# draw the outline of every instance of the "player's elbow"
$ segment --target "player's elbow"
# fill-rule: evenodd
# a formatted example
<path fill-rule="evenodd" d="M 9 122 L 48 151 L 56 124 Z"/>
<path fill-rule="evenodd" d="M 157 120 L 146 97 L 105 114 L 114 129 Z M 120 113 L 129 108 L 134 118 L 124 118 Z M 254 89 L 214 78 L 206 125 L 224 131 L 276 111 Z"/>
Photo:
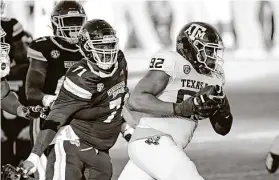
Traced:
<path fill-rule="evenodd" d="M 139 95 L 131 95 L 128 99 L 128 108 L 132 111 L 142 111 L 142 108 L 143 110 L 145 105 L 144 101 L 143 96 Z"/>

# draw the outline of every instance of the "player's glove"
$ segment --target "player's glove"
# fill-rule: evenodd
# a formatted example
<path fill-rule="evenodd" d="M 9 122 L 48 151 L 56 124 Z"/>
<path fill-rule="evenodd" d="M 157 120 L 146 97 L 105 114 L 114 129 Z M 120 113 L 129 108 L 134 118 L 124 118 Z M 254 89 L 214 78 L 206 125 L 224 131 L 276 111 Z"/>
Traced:
<path fill-rule="evenodd" d="M 16 168 L 9 164 L 2 166 L 1 173 L 1 179 L 4 180 L 20 180 L 21 176 L 20 174 L 16 169 Z"/>
<path fill-rule="evenodd" d="M 37 169 L 37 164 L 39 163 L 40 157 L 37 155 L 33 153 L 31 153 L 27 159 L 28 160 L 26 160 L 22 163 L 20 165 L 17 169 L 17 171 L 22 173 L 24 178 L 26 178 L 30 175 L 34 173 Z"/>
<path fill-rule="evenodd" d="M 55 100 L 56 100 L 57 96 L 53 95 L 45 95 L 42 100 L 42 102 L 43 106 L 47 107 L 51 107 Z"/>
<path fill-rule="evenodd" d="M 41 111 L 40 112 L 40 118 L 45 119 L 46 119 L 50 111 L 50 107 L 43 107 Z"/>
<path fill-rule="evenodd" d="M 22 117 L 26 119 L 32 120 L 36 119 L 40 117 L 40 113 L 42 109 L 42 107 L 38 105 L 36 106 L 30 106 L 26 107 L 21 105 L 17 108 L 17 115 L 20 117 Z"/>
<path fill-rule="evenodd" d="M 194 102 L 194 111 L 196 115 L 207 118 L 208 117 L 209 117 L 216 113 L 219 109 L 223 108 L 225 99 L 225 95 L 224 94 L 221 86 L 215 86 L 209 85 L 199 91 L 195 96 L 193 100 Z"/>
<path fill-rule="evenodd" d="M 222 103 L 223 105 L 224 94 L 221 87 L 219 86 L 213 86 L 209 85 L 211 86 L 207 86 L 199 91 L 196 95 L 192 96 L 180 103 L 175 103 L 174 106 L 174 114 L 179 116 L 186 117 L 191 117 L 192 115 L 196 115 L 205 118 L 209 117 L 215 113 L 219 108 L 220 110 Z M 201 119 L 203 118 L 198 118 Z"/>

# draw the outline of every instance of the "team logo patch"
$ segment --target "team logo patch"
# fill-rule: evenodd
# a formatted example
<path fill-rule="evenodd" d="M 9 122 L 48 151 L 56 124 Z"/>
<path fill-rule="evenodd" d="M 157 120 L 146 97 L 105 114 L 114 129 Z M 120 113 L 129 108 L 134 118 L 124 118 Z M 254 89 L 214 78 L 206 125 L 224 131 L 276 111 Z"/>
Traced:
<path fill-rule="evenodd" d="M 1 70 L 5 70 L 7 66 L 6 63 L 1 63 Z"/>
<path fill-rule="evenodd" d="M 145 143 L 147 143 L 149 145 L 153 144 L 154 145 L 159 145 L 159 140 L 162 138 L 159 136 L 155 136 L 153 137 L 149 137 L 146 141 L 145 139 Z"/>
<path fill-rule="evenodd" d="M 102 83 L 98 83 L 97 86 L 97 91 L 100 92 L 103 90 L 104 86 L 104 84 Z"/>
<path fill-rule="evenodd" d="M 51 57 L 55 59 L 59 58 L 60 54 L 61 53 L 57 50 L 52 50 L 50 54 L 51 54 Z"/>
<path fill-rule="evenodd" d="M 191 67 L 188 65 L 184 65 L 183 67 L 183 71 L 185 74 L 189 74 L 191 70 Z"/>

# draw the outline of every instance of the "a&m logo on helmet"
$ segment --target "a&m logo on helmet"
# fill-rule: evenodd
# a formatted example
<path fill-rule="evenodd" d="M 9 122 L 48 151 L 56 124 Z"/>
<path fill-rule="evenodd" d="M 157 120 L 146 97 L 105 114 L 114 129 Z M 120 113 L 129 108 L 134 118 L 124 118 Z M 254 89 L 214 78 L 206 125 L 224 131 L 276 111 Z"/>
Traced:
<path fill-rule="evenodd" d="M 206 28 L 198 24 L 191 24 L 191 25 L 185 32 L 193 42 L 196 38 L 200 39 L 204 39 L 203 38 L 205 34 Z"/>

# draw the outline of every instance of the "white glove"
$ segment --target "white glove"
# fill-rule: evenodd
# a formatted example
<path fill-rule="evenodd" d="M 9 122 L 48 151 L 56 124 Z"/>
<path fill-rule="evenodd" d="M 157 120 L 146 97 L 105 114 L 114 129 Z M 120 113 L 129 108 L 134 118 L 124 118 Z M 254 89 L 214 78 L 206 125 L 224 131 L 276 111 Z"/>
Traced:
<path fill-rule="evenodd" d="M 27 160 L 24 161 L 20 166 L 20 168 L 23 172 L 25 174 L 24 177 L 27 177 L 32 174 L 37 170 L 37 166 L 40 159 L 40 158 L 37 154 L 31 153 L 27 159 Z"/>
<path fill-rule="evenodd" d="M 56 100 L 57 96 L 53 95 L 45 95 L 42 100 L 42 102 L 43 106 L 47 107 L 51 107 L 51 106 L 54 102 Z"/>

